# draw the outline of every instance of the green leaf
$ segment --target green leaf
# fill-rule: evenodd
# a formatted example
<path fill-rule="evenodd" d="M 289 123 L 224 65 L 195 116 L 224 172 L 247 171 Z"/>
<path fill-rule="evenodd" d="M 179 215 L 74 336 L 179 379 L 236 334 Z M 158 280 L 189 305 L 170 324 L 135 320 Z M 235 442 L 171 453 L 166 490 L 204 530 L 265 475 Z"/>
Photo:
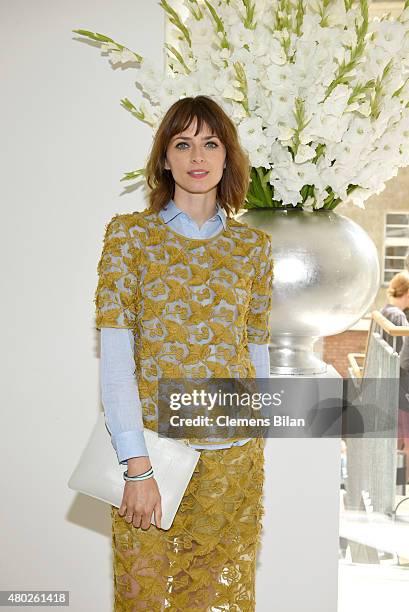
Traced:
<path fill-rule="evenodd" d="M 94 33 L 90 31 L 81 29 L 76 29 L 78 30 L 72 30 L 73 32 L 87 37 L 93 40 L 100 42 L 110 42 L 116 44 L 114 40 L 102 34 L 98 33 Z"/>

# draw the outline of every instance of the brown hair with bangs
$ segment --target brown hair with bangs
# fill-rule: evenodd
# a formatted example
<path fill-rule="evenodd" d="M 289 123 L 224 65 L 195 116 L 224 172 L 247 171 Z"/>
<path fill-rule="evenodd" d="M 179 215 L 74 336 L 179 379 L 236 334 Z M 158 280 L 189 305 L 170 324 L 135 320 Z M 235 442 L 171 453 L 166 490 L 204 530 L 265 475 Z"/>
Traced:
<path fill-rule="evenodd" d="M 173 136 L 179 134 L 188 128 L 196 117 L 197 122 L 195 136 L 201 131 L 203 123 L 210 128 L 212 134 L 217 136 L 226 148 L 225 168 L 221 179 L 217 187 L 217 200 L 228 216 L 237 213 L 243 206 L 249 185 L 251 168 L 249 158 L 240 145 L 237 130 L 235 125 L 220 106 L 208 96 L 201 95 L 194 97 L 186 97 L 175 102 L 166 112 L 155 134 L 153 145 L 146 165 L 145 172 L 146 181 L 149 188 L 149 209 L 158 213 L 174 196 L 175 184 L 171 171 L 165 168 L 166 151 Z"/>

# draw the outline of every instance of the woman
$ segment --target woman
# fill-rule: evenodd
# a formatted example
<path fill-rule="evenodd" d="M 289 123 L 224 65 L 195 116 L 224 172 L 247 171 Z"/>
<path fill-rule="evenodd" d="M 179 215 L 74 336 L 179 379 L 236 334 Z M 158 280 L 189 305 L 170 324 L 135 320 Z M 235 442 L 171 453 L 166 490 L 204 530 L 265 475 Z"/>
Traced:
<path fill-rule="evenodd" d="M 404 452 L 406 456 L 407 476 L 407 483 L 409 480 L 409 336 L 395 336 L 396 347 L 396 351 L 400 356 L 400 385 L 398 419 L 398 449 Z M 404 310 L 409 308 L 409 272 L 405 270 L 394 275 L 390 282 L 387 290 L 388 302 L 381 310 L 381 314 L 395 325 L 400 326 L 409 326 Z M 383 338 L 393 347 L 393 337 L 385 332 L 383 332 Z"/>
<path fill-rule="evenodd" d="M 130 476 L 147 472 L 151 466 L 143 437 L 143 426 L 157 429 L 157 382 L 160 377 L 252 378 L 269 376 L 268 344 L 273 272 L 271 237 L 233 219 L 242 206 L 249 184 L 249 160 L 239 144 L 236 127 L 220 107 L 206 95 L 179 100 L 169 108 L 156 133 L 146 169 L 150 207 L 141 212 L 116 215 L 107 225 L 102 255 L 98 265 L 99 279 L 95 298 L 97 326 L 101 331 L 101 372 L 102 396 L 108 429 L 120 463 L 126 465 Z M 111 507 L 116 611 L 204 610 L 225 609 L 243 612 L 255 610 L 255 566 L 263 513 L 264 445 L 263 438 L 227 438 L 216 444 L 210 440 L 196 440 L 192 446 L 203 450 L 170 530 L 160 530 L 160 494 L 154 476 L 138 482 L 125 482 L 121 508 Z M 153 511 L 156 524 L 149 524 Z"/>

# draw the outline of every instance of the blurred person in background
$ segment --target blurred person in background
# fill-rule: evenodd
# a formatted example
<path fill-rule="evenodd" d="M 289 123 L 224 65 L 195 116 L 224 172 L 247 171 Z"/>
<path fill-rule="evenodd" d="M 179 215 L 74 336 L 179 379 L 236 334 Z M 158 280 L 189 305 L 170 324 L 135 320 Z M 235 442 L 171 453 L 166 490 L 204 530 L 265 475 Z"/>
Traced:
<path fill-rule="evenodd" d="M 396 351 L 400 357 L 400 380 L 399 399 L 398 422 L 398 449 L 404 452 L 406 456 L 406 482 L 408 482 L 409 476 L 409 336 L 396 336 Z M 384 307 L 380 311 L 382 315 L 395 325 L 400 326 L 409 326 L 409 322 L 404 311 L 409 308 L 409 271 L 405 270 L 394 275 L 389 284 L 387 291 L 388 300 Z M 391 346 L 393 346 L 393 337 L 389 334 L 383 331 L 383 338 Z"/>

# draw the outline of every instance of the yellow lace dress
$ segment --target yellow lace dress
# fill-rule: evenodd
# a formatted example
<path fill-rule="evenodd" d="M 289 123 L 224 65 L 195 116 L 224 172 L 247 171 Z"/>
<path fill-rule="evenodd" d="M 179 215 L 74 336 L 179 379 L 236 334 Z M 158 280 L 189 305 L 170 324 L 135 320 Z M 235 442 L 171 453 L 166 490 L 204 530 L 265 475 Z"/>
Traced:
<path fill-rule="evenodd" d="M 158 424 L 157 405 L 158 379 L 162 377 L 241 378 L 256 376 L 247 346 L 247 342 L 263 344 L 269 340 L 269 317 L 272 300 L 273 263 L 271 237 L 261 230 L 227 217 L 227 228 L 215 236 L 205 239 L 188 238 L 169 228 L 158 214 L 148 210 L 115 215 L 106 227 L 102 254 L 98 266 L 98 283 L 95 295 L 97 327 L 132 328 L 135 340 L 135 367 L 145 427 L 156 429 Z M 147 611 L 198 612 L 246 612 L 255 610 L 255 567 L 263 514 L 262 493 L 264 478 L 264 438 L 254 438 L 244 445 L 215 450 L 203 450 L 171 528 L 166 531 L 151 524 L 148 530 L 136 528 L 119 516 L 117 507 L 111 506 L 115 605 L 115 612 Z"/>

